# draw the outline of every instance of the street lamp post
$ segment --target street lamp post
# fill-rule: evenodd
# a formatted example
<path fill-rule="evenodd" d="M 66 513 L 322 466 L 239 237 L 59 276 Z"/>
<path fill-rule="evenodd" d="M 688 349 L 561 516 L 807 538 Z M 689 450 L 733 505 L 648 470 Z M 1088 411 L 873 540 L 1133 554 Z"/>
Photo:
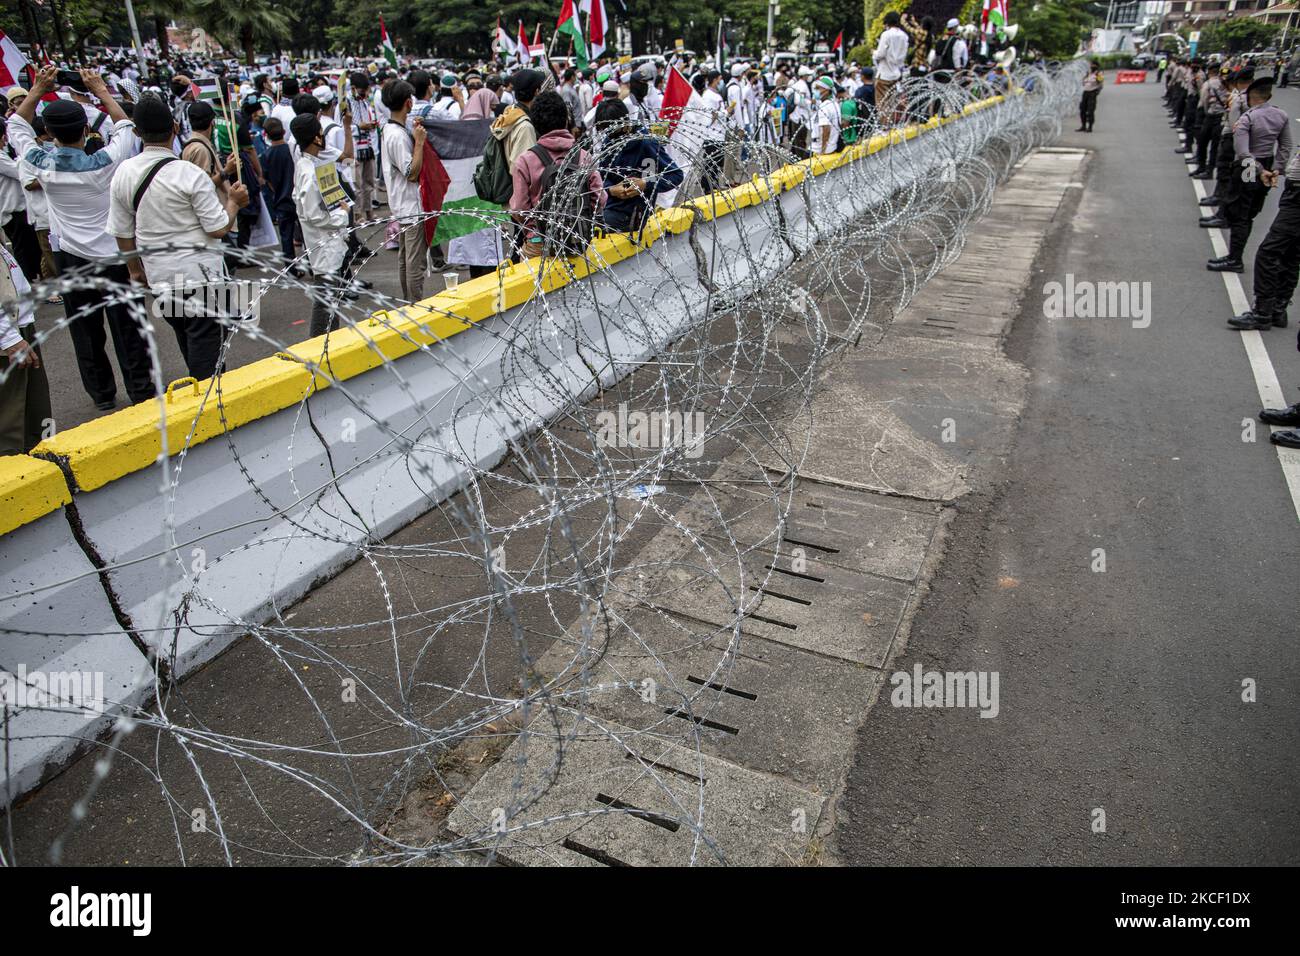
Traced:
<path fill-rule="evenodd" d="M 132 33 L 133 41 L 141 75 L 141 83 L 148 74 L 143 47 L 141 40 L 135 15 L 132 0 L 125 0 L 126 9 L 130 28 Z"/>

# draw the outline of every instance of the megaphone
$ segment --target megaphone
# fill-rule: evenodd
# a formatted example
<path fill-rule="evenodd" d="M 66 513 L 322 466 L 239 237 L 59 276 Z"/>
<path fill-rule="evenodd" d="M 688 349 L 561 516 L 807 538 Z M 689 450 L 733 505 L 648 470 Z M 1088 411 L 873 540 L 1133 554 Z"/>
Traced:
<path fill-rule="evenodd" d="M 1006 40 L 1009 42 L 1013 41 L 1018 33 L 1019 29 L 1019 24 L 1010 24 L 1005 27 L 1003 31 Z"/>
<path fill-rule="evenodd" d="M 1017 52 L 1015 46 L 1010 46 L 992 56 L 995 62 L 1005 70 L 1010 70 L 1017 56 Z"/>

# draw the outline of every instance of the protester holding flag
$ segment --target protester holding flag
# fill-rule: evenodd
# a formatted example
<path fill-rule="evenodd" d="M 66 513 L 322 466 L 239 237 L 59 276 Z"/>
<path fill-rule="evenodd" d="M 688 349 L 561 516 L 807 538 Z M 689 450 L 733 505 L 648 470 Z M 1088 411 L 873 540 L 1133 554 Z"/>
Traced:
<path fill-rule="evenodd" d="M 398 80 L 387 86 L 383 93 L 384 106 L 390 111 L 390 118 L 384 129 L 382 144 L 384 169 L 390 209 L 400 225 L 399 244 L 399 279 L 403 296 L 411 303 L 422 299 L 428 251 L 422 220 L 422 207 L 419 184 L 424 158 L 425 129 L 422 123 L 416 123 L 413 129 L 407 129 L 407 119 L 414 102 L 414 90 L 407 81 Z"/>

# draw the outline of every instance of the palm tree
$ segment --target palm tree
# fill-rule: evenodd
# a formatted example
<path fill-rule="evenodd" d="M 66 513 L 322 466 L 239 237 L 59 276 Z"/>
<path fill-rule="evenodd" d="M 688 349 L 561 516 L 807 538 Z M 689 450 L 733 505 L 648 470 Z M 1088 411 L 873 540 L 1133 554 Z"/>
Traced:
<path fill-rule="evenodd" d="M 251 66 L 254 62 L 256 38 L 278 40 L 288 35 L 291 25 L 290 15 L 268 5 L 264 0 L 191 0 L 189 15 L 198 20 L 209 32 L 221 37 L 237 36 L 244 53 L 245 63 Z"/>

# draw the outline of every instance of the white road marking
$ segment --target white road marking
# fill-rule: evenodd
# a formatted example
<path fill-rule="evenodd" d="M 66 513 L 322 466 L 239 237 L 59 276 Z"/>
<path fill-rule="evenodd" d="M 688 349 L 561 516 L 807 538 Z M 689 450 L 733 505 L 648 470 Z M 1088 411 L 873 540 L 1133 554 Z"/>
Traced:
<path fill-rule="evenodd" d="M 1263 407 L 1281 408 L 1293 403 L 1286 401 L 1275 370 L 1269 357 L 1260 331 L 1243 331 L 1238 333 L 1246 352 Z M 1300 450 L 1274 445 L 1298 519 L 1300 521 Z M 1238 273 L 1225 272 L 1221 274 L 1234 315 L 1245 311 L 1251 307 Z M 1216 257 L 1227 255 L 1227 244 L 1224 230 L 1212 228 L 1208 231 Z M 1192 183 L 1198 202 L 1207 195 L 1202 181 L 1193 179 Z M 1270 431 L 1284 430 L 1275 426 L 1270 426 Z M 1194 164 L 1186 164 L 1189 170 L 1194 169 Z"/>

